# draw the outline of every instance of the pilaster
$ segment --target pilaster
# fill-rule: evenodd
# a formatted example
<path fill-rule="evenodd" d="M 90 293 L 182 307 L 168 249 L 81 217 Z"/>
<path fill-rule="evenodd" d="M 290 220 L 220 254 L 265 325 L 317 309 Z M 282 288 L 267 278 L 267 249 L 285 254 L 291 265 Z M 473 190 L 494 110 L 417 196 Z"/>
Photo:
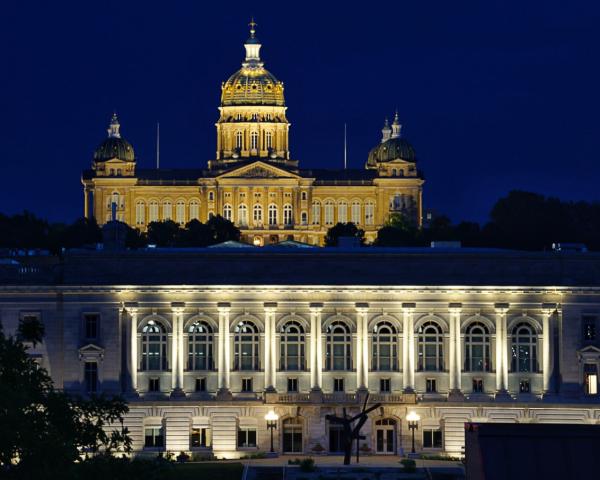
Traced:
<path fill-rule="evenodd" d="M 356 303 L 355 307 L 357 311 L 357 361 L 356 365 L 357 375 L 357 390 L 368 391 L 369 352 L 368 335 L 368 315 L 369 303 Z"/>
<path fill-rule="evenodd" d="M 264 302 L 265 320 L 265 339 L 264 346 L 265 350 L 264 355 L 265 362 L 264 366 L 265 380 L 265 390 L 268 392 L 276 392 L 276 370 L 277 366 L 275 324 L 275 316 L 277 307 L 277 303 L 271 302 Z"/>
<path fill-rule="evenodd" d="M 415 354 L 414 349 L 414 311 L 416 307 L 416 303 L 402 303 L 403 319 L 403 392 L 410 393 L 414 392 L 414 368 L 415 370 L 414 359 Z"/>
<path fill-rule="evenodd" d="M 496 314 L 496 342 L 495 346 L 496 350 L 496 399 L 508 399 L 509 395 L 507 390 L 508 386 L 508 348 L 506 332 L 506 317 L 509 306 L 509 303 L 497 303 L 494 305 Z"/>
<path fill-rule="evenodd" d="M 231 399 L 230 384 L 230 361 L 229 318 L 231 306 L 230 303 L 220 302 L 217 306 L 219 317 L 219 338 L 218 361 L 218 387 L 217 398 L 221 400 L 227 400 Z"/>
<path fill-rule="evenodd" d="M 180 397 L 185 396 L 183 389 L 183 315 L 185 307 L 185 302 L 172 302 L 171 305 L 173 320 L 172 351 L 172 388 L 171 397 Z"/>
<path fill-rule="evenodd" d="M 462 352 L 461 335 L 460 320 L 462 308 L 462 303 L 449 303 L 450 325 L 450 339 L 449 343 L 450 347 L 449 365 L 450 371 L 450 385 L 449 400 L 455 401 L 465 399 L 462 390 Z"/>
<path fill-rule="evenodd" d="M 319 402 L 322 401 L 322 361 L 321 316 L 323 307 L 323 303 L 311 303 L 310 306 L 311 328 L 311 375 L 311 401 Z"/>
<path fill-rule="evenodd" d="M 130 390 L 129 394 L 132 396 L 138 396 L 138 380 L 137 376 L 138 366 L 138 355 L 137 351 L 138 343 L 137 327 L 138 309 L 136 302 L 126 302 L 124 305 L 125 312 L 129 314 L 130 318 L 129 327 L 129 361 L 128 363 L 130 375 Z"/>

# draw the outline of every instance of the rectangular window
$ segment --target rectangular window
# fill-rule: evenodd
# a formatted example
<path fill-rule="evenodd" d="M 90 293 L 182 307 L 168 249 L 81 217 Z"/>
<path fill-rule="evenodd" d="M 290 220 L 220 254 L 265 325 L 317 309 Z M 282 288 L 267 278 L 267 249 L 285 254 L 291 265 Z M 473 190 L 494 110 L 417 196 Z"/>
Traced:
<path fill-rule="evenodd" d="M 298 379 L 296 378 L 288 378 L 287 381 L 287 390 L 292 393 L 294 392 L 298 392 Z"/>
<path fill-rule="evenodd" d="M 423 448 L 430 448 L 441 449 L 443 446 L 442 430 L 438 429 L 423 429 Z"/>
<path fill-rule="evenodd" d="M 522 393 L 530 393 L 530 383 L 529 379 L 521 379 L 519 385 L 519 392 Z"/>
<path fill-rule="evenodd" d="M 334 381 L 334 389 L 333 387 L 334 392 L 344 392 L 344 379 L 342 378 L 335 378 Z"/>
<path fill-rule="evenodd" d="M 598 379 L 597 368 L 596 364 L 584 364 L 584 390 L 586 395 L 598 395 Z"/>
<path fill-rule="evenodd" d="M 389 378 L 385 378 L 380 379 L 380 392 L 383 393 L 389 393 L 391 390 L 391 382 Z"/>
<path fill-rule="evenodd" d="M 195 383 L 195 391 L 198 392 L 206 392 L 206 378 L 202 377 L 203 378 L 196 378 Z"/>
<path fill-rule="evenodd" d="M 160 390 L 160 378 L 156 377 L 149 379 L 149 384 L 148 391 L 153 392 L 159 392 Z"/>
<path fill-rule="evenodd" d="M 144 445 L 147 448 L 159 448 L 164 446 L 164 432 L 163 427 L 158 426 L 146 427 L 144 431 L 145 442 Z"/>
<path fill-rule="evenodd" d="M 431 378 L 427 378 L 429 379 L 426 379 L 426 392 L 429 393 L 433 393 L 437 392 L 437 383 L 436 379 Z"/>
<path fill-rule="evenodd" d="M 99 314 L 84 314 L 84 329 L 85 339 L 90 340 L 95 340 L 98 338 L 99 330 Z"/>
<path fill-rule="evenodd" d="M 98 364 L 95 362 L 85 362 L 84 367 L 84 377 L 86 393 L 90 394 L 94 394 L 97 392 L 98 376 Z"/>
<path fill-rule="evenodd" d="M 253 379 L 251 378 L 243 378 L 242 381 L 242 392 L 252 392 L 253 390 Z"/>
<path fill-rule="evenodd" d="M 483 384 L 483 379 L 479 378 L 473 378 L 472 381 L 472 389 L 473 393 L 483 393 L 484 389 Z"/>
<path fill-rule="evenodd" d="M 252 427 L 240 427 L 238 431 L 238 448 L 251 448 L 257 446 L 257 438 L 256 429 Z"/>
<path fill-rule="evenodd" d="M 190 442 L 191 448 L 206 448 L 211 446 L 211 442 L 210 429 L 207 427 L 193 427 L 191 431 Z"/>
<path fill-rule="evenodd" d="M 596 339 L 596 317 L 591 315 L 585 315 L 582 319 L 582 333 L 584 342 L 594 342 Z"/>

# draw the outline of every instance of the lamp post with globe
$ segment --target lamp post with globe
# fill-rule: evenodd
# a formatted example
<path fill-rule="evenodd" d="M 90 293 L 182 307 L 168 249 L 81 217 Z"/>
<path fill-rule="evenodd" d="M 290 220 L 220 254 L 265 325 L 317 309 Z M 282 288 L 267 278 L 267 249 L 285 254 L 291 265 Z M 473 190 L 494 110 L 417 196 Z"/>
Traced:
<path fill-rule="evenodd" d="M 418 422 L 420 421 L 420 417 L 416 412 L 412 411 L 410 412 L 409 412 L 406 418 L 408 425 L 409 428 L 412 432 L 412 448 L 411 453 L 415 455 L 415 430 L 418 429 Z"/>
<path fill-rule="evenodd" d="M 274 453 L 274 429 L 276 429 L 279 416 L 271 409 L 265 416 L 265 420 L 267 421 L 267 429 L 270 430 L 270 453 Z"/>

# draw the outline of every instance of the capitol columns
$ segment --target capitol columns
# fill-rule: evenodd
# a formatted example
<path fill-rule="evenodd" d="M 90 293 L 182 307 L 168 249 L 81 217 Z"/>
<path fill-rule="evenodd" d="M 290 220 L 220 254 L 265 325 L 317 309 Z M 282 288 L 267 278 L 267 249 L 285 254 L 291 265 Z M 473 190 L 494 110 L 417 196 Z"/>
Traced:
<path fill-rule="evenodd" d="M 356 303 L 355 307 L 357 311 L 357 359 L 356 363 L 357 381 L 357 390 L 368 390 L 369 353 L 368 334 L 368 315 L 369 303 Z"/>
<path fill-rule="evenodd" d="M 265 320 L 264 354 L 264 368 L 265 378 L 264 383 L 266 392 L 276 392 L 276 368 L 277 362 L 276 351 L 275 318 L 277 306 L 277 302 L 264 302 Z"/>
<path fill-rule="evenodd" d="M 496 303 L 494 306 L 496 314 L 495 360 L 496 380 L 496 396 L 506 396 L 508 384 L 508 360 L 507 325 L 506 318 L 509 307 L 509 303 Z"/>
<path fill-rule="evenodd" d="M 551 371 L 551 342 L 552 332 L 551 317 L 557 310 L 557 305 L 554 303 L 543 303 L 542 306 L 542 372 L 543 386 L 543 395 L 547 395 L 550 391 Z"/>
<path fill-rule="evenodd" d="M 414 343 L 414 311 L 416 307 L 416 303 L 402 303 L 403 319 L 403 392 L 414 392 L 415 352 Z"/>
<path fill-rule="evenodd" d="M 172 397 L 185 396 L 183 389 L 183 373 L 184 369 L 183 344 L 183 315 L 185 308 L 185 302 L 172 302 L 171 306 L 173 318 L 172 322 L 173 326 L 171 358 L 172 384 Z"/>
<path fill-rule="evenodd" d="M 455 400 L 462 399 L 462 356 L 461 333 L 461 319 L 462 303 L 450 303 L 448 307 L 449 309 L 450 328 L 449 351 L 450 388 L 449 399 Z"/>
<path fill-rule="evenodd" d="M 217 303 L 219 327 L 218 347 L 218 386 L 217 399 L 231 399 L 230 384 L 230 370 L 231 366 L 230 359 L 230 349 L 231 347 L 229 337 L 230 326 L 229 317 L 231 308 L 231 304 L 226 302 Z"/>
<path fill-rule="evenodd" d="M 310 303 L 310 326 L 311 330 L 310 341 L 310 357 L 311 391 L 311 395 L 315 395 L 320 396 L 322 389 L 322 345 L 321 334 L 322 326 L 321 315 L 323 307 L 323 303 Z"/>
<path fill-rule="evenodd" d="M 129 314 L 131 320 L 128 325 L 129 341 L 129 347 L 128 366 L 130 374 L 130 394 L 136 396 L 138 387 L 137 380 L 138 354 L 137 351 L 138 344 L 137 339 L 137 329 L 138 307 L 137 302 L 124 302 L 124 308 L 127 314 Z"/>

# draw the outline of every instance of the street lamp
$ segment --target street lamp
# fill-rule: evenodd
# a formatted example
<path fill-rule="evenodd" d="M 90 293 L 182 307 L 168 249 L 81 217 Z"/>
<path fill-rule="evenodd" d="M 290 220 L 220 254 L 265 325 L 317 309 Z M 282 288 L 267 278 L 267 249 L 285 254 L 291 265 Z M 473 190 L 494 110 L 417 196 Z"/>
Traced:
<path fill-rule="evenodd" d="M 274 454 L 274 446 L 273 439 L 274 429 L 276 429 L 279 416 L 272 410 L 271 410 L 265 415 L 265 419 L 267 422 L 267 429 L 270 430 L 271 436 L 271 445 L 270 452 Z"/>
<path fill-rule="evenodd" d="M 411 453 L 414 454 L 415 452 L 415 431 L 418 427 L 418 422 L 420 421 L 420 417 L 416 412 L 412 411 L 410 412 L 409 412 L 406 418 L 408 425 L 409 428 L 412 432 L 412 449 Z"/>

